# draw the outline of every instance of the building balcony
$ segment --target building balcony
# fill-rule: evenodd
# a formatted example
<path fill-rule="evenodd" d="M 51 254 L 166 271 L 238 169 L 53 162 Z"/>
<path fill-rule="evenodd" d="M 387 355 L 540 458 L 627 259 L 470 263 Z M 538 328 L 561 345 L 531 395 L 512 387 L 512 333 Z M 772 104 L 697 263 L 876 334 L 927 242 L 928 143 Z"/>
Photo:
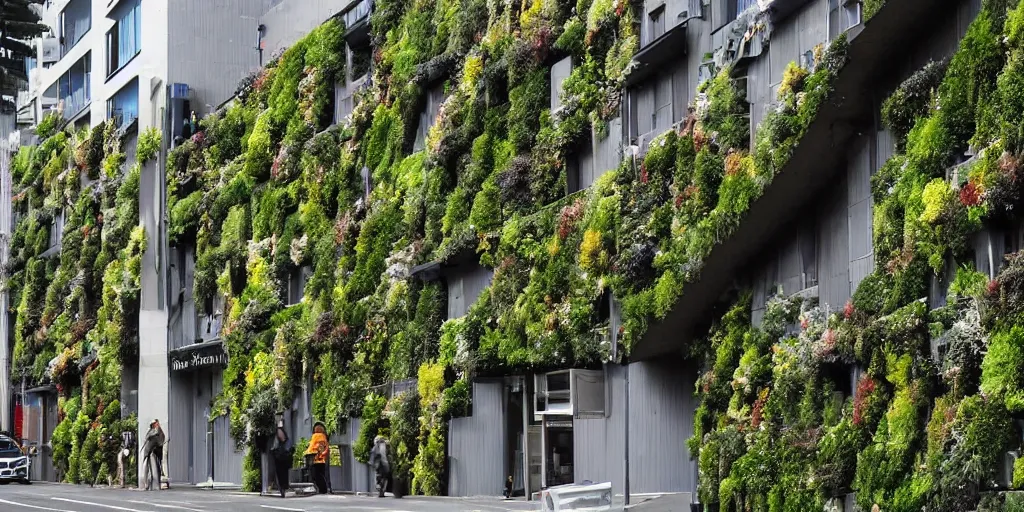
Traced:
<path fill-rule="evenodd" d="M 662 321 L 652 321 L 648 332 L 633 346 L 631 358 L 640 360 L 677 352 L 689 344 L 699 329 L 706 326 L 715 302 L 734 285 L 736 276 L 743 275 L 746 265 L 772 242 L 788 224 L 844 170 L 844 150 L 860 129 L 873 129 L 876 90 L 882 78 L 898 72 L 903 61 L 892 57 L 892 48 L 909 48 L 929 34 L 955 3 L 949 0 L 904 0 L 886 3 L 870 21 L 852 28 L 849 33 L 848 62 L 835 79 L 831 98 L 823 104 L 790 158 L 761 196 L 752 203 L 746 214 L 729 238 L 713 248 L 693 281 L 685 285 L 682 296 Z"/>
<path fill-rule="evenodd" d="M 659 71 L 664 64 L 679 59 L 681 55 L 685 54 L 686 46 L 686 23 L 679 23 L 643 47 L 634 57 L 630 65 L 631 70 L 626 77 L 626 86 L 632 86 L 639 84 Z"/>
<path fill-rule="evenodd" d="M 809 0 L 759 0 L 758 2 L 762 12 L 769 12 L 772 21 L 779 21 L 784 19 L 794 13 L 809 2 Z"/>

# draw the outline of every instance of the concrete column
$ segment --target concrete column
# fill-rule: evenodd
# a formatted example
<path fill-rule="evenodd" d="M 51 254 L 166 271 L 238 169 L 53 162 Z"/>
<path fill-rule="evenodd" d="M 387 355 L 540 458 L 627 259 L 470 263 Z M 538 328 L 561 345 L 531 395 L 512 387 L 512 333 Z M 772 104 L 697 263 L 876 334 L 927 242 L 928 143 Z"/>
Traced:
<path fill-rule="evenodd" d="M 11 341 L 8 336 L 8 319 L 9 299 L 7 291 L 3 291 L 0 295 L 0 430 L 13 430 L 11 406 L 10 400 L 12 396 L 11 381 L 9 373 L 10 362 L 8 356 L 11 351 Z M 10 235 L 12 229 L 11 222 L 11 199 L 12 195 L 11 184 L 11 146 L 7 140 L 0 140 L 0 269 L 5 268 L 8 260 Z M 5 284 L 8 277 L 3 274 L 2 278 Z"/>
<path fill-rule="evenodd" d="M 158 418 L 165 427 L 168 444 L 176 439 L 183 439 L 184 432 L 167 431 L 169 407 L 169 375 L 167 357 L 167 316 L 165 311 L 150 311 L 142 310 L 140 316 L 139 393 L 140 397 L 138 409 L 139 427 L 138 437 L 140 450 L 145 442 L 145 436 L 151 421 Z M 141 453 L 138 462 L 139 466 L 140 484 L 144 471 Z M 169 445 L 165 450 L 165 455 L 168 451 Z"/>
<path fill-rule="evenodd" d="M 169 418 L 168 318 L 165 284 L 167 246 L 164 220 L 165 202 L 165 187 L 164 172 L 168 139 L 164 136 L 163 147 L 158 158 L 147 163 L 142 167 L 139 196 L 140 222 L 146 232 L 147 246 L 142 258 L 139 329 L 139 438 L 139 446 L 144 445 L 149 423 L 154 419 L 159 419 L 164 427 L 168 442 L 188 439 L 186 432 L 177 432 L 166 430 L 171 423 Z M 163 97 L 158 93 L 152 102 L 140 100 L 140 106 L 158 104 Z M 140 456 L 139 466 L 140 484 L 144 473 Z M 165 456 L 170 450 L 165 448 Z"/>

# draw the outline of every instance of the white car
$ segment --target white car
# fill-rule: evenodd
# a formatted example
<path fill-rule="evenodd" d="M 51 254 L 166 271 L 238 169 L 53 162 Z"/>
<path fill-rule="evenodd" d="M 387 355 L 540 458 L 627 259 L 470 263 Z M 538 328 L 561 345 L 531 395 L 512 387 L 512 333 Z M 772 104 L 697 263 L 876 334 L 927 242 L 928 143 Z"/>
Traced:
<path fill-rule="evenodd" d="M 30 484 L 29 469 L 30 463 L 28 458 L 12 438 L 0 436 L 0 484 L 5 484 L 15 481 L 25 484 Z"/>

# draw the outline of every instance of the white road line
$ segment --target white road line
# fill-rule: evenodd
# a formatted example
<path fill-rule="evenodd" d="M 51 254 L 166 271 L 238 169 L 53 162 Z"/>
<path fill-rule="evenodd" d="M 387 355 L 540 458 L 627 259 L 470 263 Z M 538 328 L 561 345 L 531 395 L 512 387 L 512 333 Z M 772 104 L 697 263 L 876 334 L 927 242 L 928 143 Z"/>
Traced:
<path fill-rule="evenodd" d="M 163 504 L 143 501 L 130 500 L 126 500 L 130 503 L 146 505 L 161 508 L 192 511 L 195 512 L 206 512 L 202 509 L 199 509 L 181 506 L 179 505 Z"/>
<path fill-rule="evenodd" d="M 305 512 L 305 509 L 299 509 L 282 507 L 267 505 L 261 505 L 262 508 L 285 511 L 290 512 Z"/>
<path fill-rule="evenodd" d="M 15 505 L 21 507 L 29 508 L 39 510 L 43 510 L 55 512 L 74 512 L 74 511 L 44 507 L 21 503 L 0 499 L 0 503 Z"/>
<path fill-rule="evenodd" d="M 53 497 L 50 499 L 66 502 L 99 507 L 106 508 L 128 512 L 150 512 L 146 511 L 109 505 L 98 503 L 93 502 L 81 501 L 65 498 Z"/>

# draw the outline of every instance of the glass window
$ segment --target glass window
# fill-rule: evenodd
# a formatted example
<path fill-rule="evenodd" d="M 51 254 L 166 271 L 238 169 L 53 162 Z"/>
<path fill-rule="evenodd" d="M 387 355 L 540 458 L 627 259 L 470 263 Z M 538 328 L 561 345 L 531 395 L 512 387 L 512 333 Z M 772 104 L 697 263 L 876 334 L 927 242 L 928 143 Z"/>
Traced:
<path fill-rule="evenodd" d="M 92 8 L 90 0 L 71 0 L 58 17 L 58 27 L 62 57 L 78 43 L 91 27 L 91 12 Z"/>
<path fill-rule="evenodd" d="M 672 112 L 672 76 L 663 74 L 657 77 L 654 87 L 654 110 L 652 113 L 652 131 L 666 130 L 671 126 Z"/>
<path fill-rule="evenodd" d="M 817 258 L 817 234 L 814 223 L 811 222 L 804 225 L 799 237 L 801 254 L 802 270 L 804 280 L 803 287 L 808 288 L 818 285 Z"/>
<path fill-rule="evenodd" d="M 133 79 L 123 88 L 112 96 L 107 103 L 107 113 L 108 119 L 114 119 L 116 124 L 119 128 L 123 128 L 138 118 L 138 110 L 139 106 L 138 93 L 138 79 Z"/>
<path fill-rule="evenodd" d="M 91 54 L 87 54 L 78 61 L 63 75 L 57 80 L 57 91 L 59 100 L 63 101 L 64 107 L 64 118 L 69 119 L 77 114 L 90 103 L 91 99 L 90 83 L 91 79 Z"/>
<path fill-rule="evenodd" d="M 738 17 L 739 14 L 752 7 L 757 5 L 757 0 L 735 0 L 735 13 L 733 18 Z"/>
<path fill-rule="evenodd" d="M 9 438 L 4 437 L 0 439 L 0 458 L 13 458 L 23 455 L 17 444 Z"/>
<path fill-rule="evenodd" d="M 664 34 L 665 30 L 665 6 L 663 5 L 649 13 L 648 27 L 648 35 L 646 44 L 650 44 Z"/>
<path fill-rule="evenodd" d="M 141 0 L 137 0 L 124 3 L 112 16 L 115 20 L 115 25 L 107 34 L 107 76 L 111 75 L 128 63 L 131 59 L 141 51 Z"/>

